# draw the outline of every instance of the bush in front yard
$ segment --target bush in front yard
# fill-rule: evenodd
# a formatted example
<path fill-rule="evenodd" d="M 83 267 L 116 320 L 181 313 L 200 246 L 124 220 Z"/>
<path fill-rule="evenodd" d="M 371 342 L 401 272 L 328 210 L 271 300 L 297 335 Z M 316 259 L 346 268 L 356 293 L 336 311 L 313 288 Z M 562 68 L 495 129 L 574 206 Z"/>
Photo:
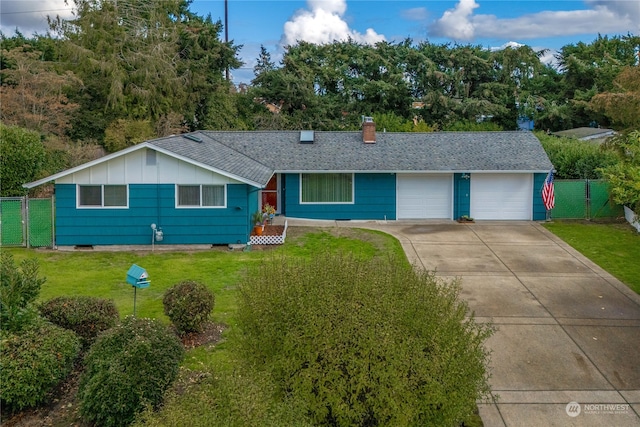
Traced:
<path fill-rule="evenodd" d="M 169 318 L 180 334 L 192 332 L 199 332 L 207 321 L 214 306 L 214 294 L 204 285 L 194 281 L 185 281 L 175 285 L 167 290 L 164 295 L 163 300 L 164 312 Z"/>
<path fill-rule="evenodd" d="M 181 342 L 171 330 L 157 320 L 128 317 L 121 324 L 99 335 L 95 342 L 91 347 L 85 359 L 86 368 L 81 378 L 78 394 L 81 415 L 87 420 L 102 426 L 125 426 L 130 424 L 137 413 L 143 410 L 146 406 L 155 407 L 161 403 L 165 391 L 176 377 L 184 352 Z"/>
<path fill-rule="evenodd" d="M 17 266 L 11 253 L 3 250 L 0 254 L 0 324 L 3 332 L 12 332 L 17 333 L 23 328 L 28 328 L 37 318 L 37 312 L 33 306 L 33 301 L 38 297 L 42 285 L 47 279 L 38 277 L 39 271 L 39 265 L 37 259 L 25 259 Z"/>
<path fill-rule="evenodd" d="M 4 407 L 14 411 L 36 406 L 45 401 L 48 393 L 63 379 L 70 373 L 76 358 L 80 350 L 80 342 L 75 333 L 43 321 L 37 321 L 28 327 L 23 328 L 19 335 L 9 333 L 4 335 L 0 341 L 0 399 Z"/>
<path fill-rule="evenodd" d="M 86 296 L 60 296 L 47 301 L 40 306 L 40 311 L 43 316 L 53 323 L 64 328 L 74 331 L 83 340 L 83 345 L 87 346 L 91 344 L 99 333 L 116 325 L 119 319 L 119 313 L 113 301 L 101 298 Z"/>
<path fill-rule="evenodd" d="M 240 287 L 238 319 L 241 340 L 240 355 L 269 371 L 285 396 L 291 396 L 306 405 L 305 410 L 314 425 L 385 425 L 402 426 L 425 425 L 458 425 L 474 413 L 477 401 L 488 396 L 489 390 L 487 369 L 488 354 L 483 345 L 492 332 L 490 326 L 477 324 L 468 314 L 468 306 L 459 299 L 460 283 L 440 280 L 432 273 L 413 269 L 400 261 L 378 259 L 369 261 L 343 255 L 319 254 L 310 261 L 293 261 L 289 259 L 268 260 L 259 266 Z"/>

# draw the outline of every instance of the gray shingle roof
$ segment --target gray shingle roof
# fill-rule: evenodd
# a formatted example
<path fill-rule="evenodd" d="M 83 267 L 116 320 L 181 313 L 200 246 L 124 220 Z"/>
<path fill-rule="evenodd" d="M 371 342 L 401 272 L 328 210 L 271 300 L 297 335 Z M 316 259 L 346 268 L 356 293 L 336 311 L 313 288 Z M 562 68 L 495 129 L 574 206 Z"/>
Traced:
<path fill-rule="evenodd" d="M 203 132 L 190 133 L 193 137 L 201 139 L 201 142 L 187 138 L 183 135 L 174 136 L 148 141 L 149 144 L 171 152 L 177 155 L 245 180 L 263 185 L 267 183 L 274 172 L 273 168 L 253 159 L 254 158 L 220 142 Z"/>
<path fill-rule="evenodd" d="M 386 133 L 378 132 L 375 144 L 363 144 L 360 132 L 315 132 L 314 144 L 303 144 L 299 143 L 300 131 L 252 131 L 242 132 L 198 131 L 217 143 L 244 155 L 278 172 L 319 171 L 408 172 L 495 171 L 545 172 L 551 169 L 552 165 L 537 138 L 531 132 L 445 132 L 423 133 Z"/>
<path fill-rule="evenodd" d="M 143 146 L 154 146 L 161 150 L 209 168 L 253 185 L 265 186 L 274 172 L 335 171 L 358 172 L 546 172 L 553 167 L 538 139 L 531 132 L 445 132 L 423 133 L 392 133 L 378 132 L 376 144 L 365 144 L 362 140 L 361 132 L 314 132 L 314 142 L 310 144 L 300 144 L 300 131 L 200 131 L 195 133 L 166 137 L 148 141 Z M 30 188 L 143 147 L 142 145 L 132 147 L 26 185 Z"/>

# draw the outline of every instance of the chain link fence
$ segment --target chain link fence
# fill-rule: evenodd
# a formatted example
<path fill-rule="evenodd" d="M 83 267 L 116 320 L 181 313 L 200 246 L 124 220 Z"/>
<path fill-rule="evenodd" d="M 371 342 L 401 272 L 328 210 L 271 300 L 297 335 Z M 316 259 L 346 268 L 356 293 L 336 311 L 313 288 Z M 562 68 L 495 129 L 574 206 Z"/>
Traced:
<path fill-rule="evenodd" d="M 554 180 L 555 202 L 555 206 L 551 213 L 551 217 L 555 219 L 584 219 L 617 218 L 624 216 L 624 212 L 623 207 L 612 202 L 609 195 L 609 186 L 607 182 L 600 180 Z"/>
<path fill-rule="evenodd" d="M 10 197 L 0 199 L 0 241 L 3 246 L 25 246 L 26 242 L 25 238 L 26 232 L 26 223 L 24 219 L 26 210 L 25 198 Z"/>
<path fill-rule="evenodd" d="M 53 224 L 53 199 L 31 199 L 24 197 L 5 197 L 0 199 L 0 246 L 45 247 L 53 247 L 53 242 L 54 231 Z"/>

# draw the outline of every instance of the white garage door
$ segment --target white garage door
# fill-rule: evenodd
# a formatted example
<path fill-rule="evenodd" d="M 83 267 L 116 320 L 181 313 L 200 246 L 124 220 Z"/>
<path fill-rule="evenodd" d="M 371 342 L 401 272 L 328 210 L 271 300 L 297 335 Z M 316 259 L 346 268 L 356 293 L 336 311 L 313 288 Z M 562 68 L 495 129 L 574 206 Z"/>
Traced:
<path fill-rule="evenodd" d="M 450 219 L 452 215 L 452 174 L 399 174 L 397 177 L 397 205 L 398 219 Z"/>
<path fill-rule="evenodd" d="M 471 174 L 470 201 L 470 212 L 472 217 L 476 219 L 515 220 L 530 220 L 532 216 L 532 196 L 533 174 Z"/>

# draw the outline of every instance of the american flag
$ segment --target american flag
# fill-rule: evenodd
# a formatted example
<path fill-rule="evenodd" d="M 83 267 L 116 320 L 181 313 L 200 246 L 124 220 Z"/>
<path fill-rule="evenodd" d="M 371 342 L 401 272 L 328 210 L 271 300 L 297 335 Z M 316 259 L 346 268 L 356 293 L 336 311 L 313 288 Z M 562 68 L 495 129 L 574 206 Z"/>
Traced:
<path fill-rule="evenodd" d="M 553 170 L 550 170 L 545 180 L 542 190 L 542 199 L 546 210 L 550 210 L 554 208 L 555 204 L 555 199 L 553 178 L 554 178 Z"/>

